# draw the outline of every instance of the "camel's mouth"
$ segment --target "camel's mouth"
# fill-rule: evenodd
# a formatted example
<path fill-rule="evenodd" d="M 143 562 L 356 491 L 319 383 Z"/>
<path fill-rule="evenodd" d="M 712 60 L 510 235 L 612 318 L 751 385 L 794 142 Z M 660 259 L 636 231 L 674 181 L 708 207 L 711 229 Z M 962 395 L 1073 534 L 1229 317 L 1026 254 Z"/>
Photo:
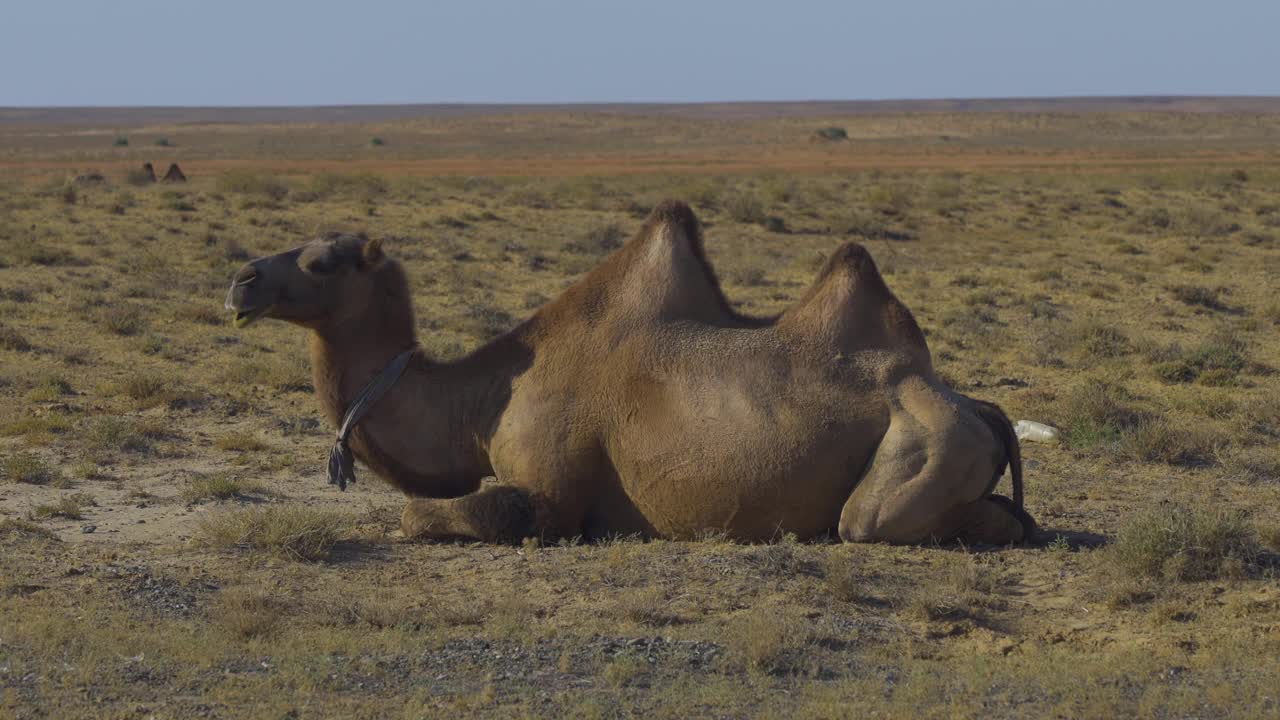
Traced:
<path fill-rule="evenodd" d="M 267 314 L 273 307 L 273 304 L 268 306 L 238 311 L 234 317 L 233 323 L 236 328 L 243 329 L 253 322 Z"/>

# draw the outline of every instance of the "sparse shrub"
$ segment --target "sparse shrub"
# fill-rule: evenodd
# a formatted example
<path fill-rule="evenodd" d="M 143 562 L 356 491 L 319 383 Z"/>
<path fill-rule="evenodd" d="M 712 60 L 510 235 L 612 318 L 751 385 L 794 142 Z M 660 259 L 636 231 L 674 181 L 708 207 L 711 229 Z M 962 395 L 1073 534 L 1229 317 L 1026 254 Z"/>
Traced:
<path fill-rule="evenodd" d="M 78 520 L 83 518 L 83 508 L 97 505 L 96 501 L 90 496 L 84 493 L 76 493 L 61 498 L 55 503 L 37 505 L 32 512 L 32 516 L 39 519 L 44 519 L 56 517 L 71 520 Z"/>
<path fill-rule="evenodd" d="M 885 215 L 892 216 L 900 216 L 905 214 L 911 209 L 913 202 L 911 190 L 906 187 L 899 185 L 878 185 L 871 189 L 867 196 L 867 201 L 873 209 Z"/>
<path fill-rule="evenodd" d="M 119 136 L 121 137 L 116 137 L 113 141 L 113 147 L 125 147 L 129 146 L 129 141 L 127 137 Z"/>
<path fill-rule="evenodd" d="M 136 186 L 144 186 L 152 184 L 155 180 L 154 175 L 149 173 L 144 169 L 140 168 L 132 168 L 126 172 L 126 181 L 129 185 Z"/>
<path fill-rule="evenodd" d="M 730 625 L 725 639 L 731 653 L 748 669 L 772 674 L 785 672 L 790 669 L 807 642 L 807 633 L 803 623 L 784 609 L 768 609 L 756 608 Z"/>
<path fill-rule="evenodd" d="M 857 236 L 872 239 L 884 238 L 890 231 L 888 226 L 880 214 L 861 209 L 853 209 L 835 220 L 832 227 L 833 231 L 839 234 Z"/>
<path fill-rule="evenodd" d="M 310 604 L 309 611 L 315 615 L 319 624 L 329 626 L 348 626 L 365 625 L 372 628 L 381 629 L 392 628 L 416 624 L 415 616 L 398 596 L 385 593 L 363 598 L 350 596 L 344 588 L 337 588 L 332 595 L 324 596 Z"/>
<path fill-rule="evenodd" d="M 38 457 L 28 452 L 17 452 L 5 458 L 0 467 L 4 481 L 11 483 L 22 483 L 39 485 L 48 483 L 54 478 L 54 472 Z"/>
<path fill-rule="evenodd" d="M 1177 229 L 1194 237 L 1204 237 L 1209 238 L 1227 235 L 1240 229 L 1239 225 L 1227 219 L 1220 211 L 1200 206 L 1190 206 L 1183 208 L 1177 219 Z"/>
<path fill-rule="evenodd" d="M 173 147 L 173 145 L 169 139 L 164 137 L 160 137 L 155 140 L 154 144 L 159 147 Z"/>
<path fill-rule="evenodd" d="M 680 618 L 670 610 L 668 598 L 661 588 L 652 587 L 648 588 L 633 588 L 623 591 L 616 602 L 614 610 L 619 617 L 646 626 L 655 627 L 671 625 L 679 622 Z"/>
<path fill-rule="evenodd" d="M 273 203 L 277 203 L 281 201 L 288 195 L 289 189 L 288 185 L 278 178 L 245 170 L 232 170 L 218 177 L 216 186 L 219 192 L 252 196 L 264 199 Z"/>
<path fill-rule="evenodd" d="M 648 674 L 649 666 L 647 661 L 633 653 L 627 652 L 618 655 L 605 667 L 602 676 L 606 683 L 612 687 L 619 688 L 638 683 L 638 678 Z"/>
<path fill-rule="evenodd" d="M 1122 528 L 1114 545 L 1106 551 L 1105 557 L 1129 575 L 1148 578 L 1187 581 L 1205 580 L 1238 575 L 1244 572 L 1257 556 L 1257 541 L 1244 513 L 1212 505 L 1196 508 L 1168 502 L 1141 512 L 1135 516 Z"/>
<path fill-rule="evenodd" d="M 625 232 L 616 224 L 610 223 L 589 229 L 580 240 L 571 241 L 565 245 L 565 249 L 571 252 L 595 255 L 601 255 L 606 254 L 621 247 L 626 236 Z"/>
<path fill-rule="evenodd" d="M 832 597 L 843 602 L 860 602 L 868 597 L 867 591 L 869 584 L 861 571 L 860 558 L 852 553 L 833 549 L 825 558 L 823 564 L 823 576 Z"/>
<path fill-rule="evenodd" d="M 191 504 L 202 502 L 208 500 L 226 500 L 245 495 L 252 491 L 257 489 L 257 486 L 249 484 L 226 474 L 221 473 L 212 475 L 198 475 L 191 478 L 181 492 L 181 496 L 184 501 Z"/>
<path fill-rule="evenodd" d="M 32 346 L 28 340 L 18 331 L 8 327 L 0 326 L 0 349 L 8 350 L 16 352 L 27 352 L 31 350 Z"/>
<path fill-rule="evenodd" d="M 1212 310 L 1223 310 L 1230 309 L 1221 302 L 1222 291 L 1199 286 L 1187 285 L 1177 285 L 1170 289 L 1176 299 L 1188 305 L 1202 307 Z"/>
<path fill-rule="evenodd" d="M 835 126 L 829 126 L 820 128 L 814 131 L 813 137 L 818 140 L 831 142 L 848 140 L 848 134 L 846 128 Z"/>
<path fill-rule="evenodd" d="M 316 561 L 326 558 L 336 544 L 350 531 L 352 524 L 350 518 L 344 514 L 301 506 L 274 507 L 266 506 L 234 509 L 210 514 L 200 520 L 198 526 L 200 537 L 209 546 L 223 548 L 241 548 L 278 555 L 300 561 Z"/>
<path fill-rule="evenodd" d="M 512 328 L 515 323 L 515 318 L 508 312 L 486 301 L 471 303 L 465 308 L 465 315 L 469 321 L 468 326 L 469 332 L 482 340 L 488 340 L 503 334 Z"/>
<path fill-rule="evenodd" d="M 245 639 L 267 636 L 273 633 L 281 621 L 285 608 L 283 603 L 260 589 L 240 588 L 227 588 L 220 593 L 214 615 L 220 625 L 234 636 Z"/>
<path fill-rule="evenodd" d="M 133 452 L 144 452 L 149 451 L 148 430 L 135 422 L 124 418 L 107 416 L 100 418 L 89 427 L 86 437 L 91 447 L 101 450 Z"/>
<path fill-rule="evenodd" d="M 1187 383 L 1198 381 L 1202 384 L 1213 386 L 1227 386 L 1236 384 L 1236 376 L 1248 366 L 1247 343 L 1242 336 L 1229 327 L 1221 327 L 1215 331 L 1198 347 L 1190 351 L 1183 351 L 1178 345 L 1170 346 L 1165 351 L 1169 357 L 1151 358 L 1160 360 L 1153 369 L 1159 378 L 1172 383 Z"/>
<path fill-rule="evenodd" d="M 1173 223 L 1173 216 L 1166 208 L 1160 207 L 1156 207 L 1144 212 L 1140 218 L 1140 222 L 1145 225 L 1158 229 L 1167 229 L 1171 227 Z"/>
<path fill-rule="evenodd" d="M 1068 327 L 1068 336 L 1073 344 L 1086 356 L 1096 358 L 1114 358 L 1129 354 L 1132 350 L 1132 345 L 1126 335 L 1118 329 L 1099 320 L 1093 318 L 1074 322 Z"/>
<path fill-rule="evenodd" d="M 27 538 L 37 538 L 43 540 L 53 540 L 57 538 L 53 532 L 28 521 L 15 518 L 2 518 L 0 522 L 0 539 Z"/>
<path fill-rule="evenodd" d="M 1102 380 L 1090 379 L 1075 387 L 1066 398 L 1063 416 L 1066 442 L 1069 446 L 1078 450 L 1089 450 L 1102 449 L 1113 445 L 1120 440 L 1122 433 L 1129 431 L 1145 417 L 1131 404 L 1132 396 L 1121 386 Z"/>
<path fill-rule="evenodd" d="M 375 136 L 371 138 L 369 142 L 370 146 L 376 147 L 380 147 L 385 145 L 385 141 L 380 137 Z"/>
<path fill-rule="evenodd" d="M 227 237 L 223 239 L 221 244 L 223 257 L 229 261 L 241 262 L 249 260 L 251 254 L 234 238 Z"/>
<path fill-rule="evenodd" d="M 234 432 L 219 437 L 215 442 L 216 447 L 223 450 L 241 452 L 258 452 L 267 449 L 268 445 L 249 432 Z"/>
<path fill-rule="evenodd" d="M 1174 423 L 1165 418 L 1144 417 L 1120 437 L 1119 451 L 1133 460 L 1178 465 L 1204 464 L 1210 462 L 1215 456 L 1215 451 L 1222 440 L 1203 427 L 1195 429 Z"/>
<path fill-rule="evenodd" d="M 389 184 L 384 177 L 371 173 L 350 173 L 322 172 L 313 176 L 305 187 L 314 197 L 321 198 L 339 196 L 351 196 L 367 198 L 384 195 L 389 191 Z"/>
<path fill-rule="evenodd" d="M 40 378 L 28 391 L 27 398 L 34 402 L 54 402 L 63 396 L 73 393 L 72 387 L 66 379 L 57 375 L 47 375 Z"/>
<path fill-rule="evenodd" d="M 139 309 L 130 305 L 114 305 L 104 310 L 101 315 L 100 320 L 103 326 L 112 333 L 123 336 L 132 336 L 137 334 L 145 328 L 146 324 Z"/>
<path fill-rule="evenodd" d="M 723 209 L 730 218 L 737 222 L 748 224 L 760 224 L 765 220 L 766 216 L 763 203 L 755 193 L 750 191 L 739 191 L 729 194 L 723 201 Z"/>

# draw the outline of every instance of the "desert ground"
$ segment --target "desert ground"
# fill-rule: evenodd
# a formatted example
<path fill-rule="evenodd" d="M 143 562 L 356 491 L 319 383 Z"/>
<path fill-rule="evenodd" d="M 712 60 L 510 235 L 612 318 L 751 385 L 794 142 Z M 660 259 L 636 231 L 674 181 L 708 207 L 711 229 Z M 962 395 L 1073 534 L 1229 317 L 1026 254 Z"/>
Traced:
<path fill-rule="evenodd" d="M 1280 102 L 1263 99 L 1066 100 L 1062 101 L 599 107 L 0 110 L 0 716 L 21 718 L 614 717 L 1274 717 L 1280 713 L 1280 116 Z M 247 259 L 293 247 L 329 228 L 376 235 L 411 275 L 421 345 L 437 359 L 457 358 L 506 331 L 623 243 L 662 198 L 687 200 L 704 222 L 707 252 L 736 308 L 751 314 L 775 314 L 799 298 L 829 252 L 850 238 L 864 244 L 925 331 L 939 374 L 958 390 L 1062 430 L 1058 443 L 1024 443 L 1028 509 L 1041 523 L 1042 541 L 1023 547 L 845 545 L 833 542 L 738 545 L 712 533 L 696 541 L 529 541 L 520 546 L 409 542 L 397 535 L 403 498 L 366 470 L 345 494 L 324 482 L 331 435 L 313 397 L 303 331 L 271 320 L 237 332 L 222 304 L 231 273 Z M 137 169 L 179 162 L 189 182 L 146 184 Z"/>

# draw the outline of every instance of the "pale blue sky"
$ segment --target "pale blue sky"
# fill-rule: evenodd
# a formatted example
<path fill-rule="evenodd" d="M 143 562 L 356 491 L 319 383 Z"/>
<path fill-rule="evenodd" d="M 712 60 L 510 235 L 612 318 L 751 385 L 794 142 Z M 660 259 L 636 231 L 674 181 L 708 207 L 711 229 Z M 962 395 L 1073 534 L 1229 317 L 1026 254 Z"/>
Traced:
<path fill-rule="evenodd" d="M 877 0 L 871 3 L 830 0 L 634 0 L 623 2 L 576 0 L 473 0 L 446 2 L 395 0 L 3 0 L 0 9 L 0 105 L 259 105 L 449 102 L 556 102 L 926 98 L 1141 94 L 1280 94 L 1280 0 Z"/>

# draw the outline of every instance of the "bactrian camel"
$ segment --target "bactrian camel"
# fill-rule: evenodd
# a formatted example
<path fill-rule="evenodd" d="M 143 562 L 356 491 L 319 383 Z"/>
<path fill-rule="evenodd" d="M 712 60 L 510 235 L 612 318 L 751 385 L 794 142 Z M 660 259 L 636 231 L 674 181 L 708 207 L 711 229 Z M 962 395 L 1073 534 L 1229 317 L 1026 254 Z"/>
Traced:
<path fill-rule="evenodd" d="M 700 225 L 687 205 L 667 201 L 656 208 L 633 239 L 519 326 L 453 363 L 433 360 L 418 347 L 406 273 L 375 238 L 333 232 L 298 248 L 250 262 L 236 273 L 226 302 L 241 327 L 261 318 L 277 318 L 308 329 L 315 388 L 324 414 L 336 428 L 358 394 L 399 357 L 408 367 L 353 426 L 350 450 L 379 476 L 410 496 L 401 519 L 406 536 L 512 542 L 528 536 L 597 538 L 614 534 L 681 539 L 719 533 L 743 541 L 833 535 L 850 542 L 915 543 L 952 540 L 1003 545 L 1028 540 L 1036 525 L 1023 509 L 1018 441 L 1005 414 L 994 405 L 957 394 L 936 377 L 924 336 L 908 309 L 888 289 L 866 248 L 852 242 L 840 246 L 796 305 L 775 318 L 747 317 L 731 309 L 704 254 Z M 1012 479 L 1014 500 L 991 493 L 1008 466 Z"/>

